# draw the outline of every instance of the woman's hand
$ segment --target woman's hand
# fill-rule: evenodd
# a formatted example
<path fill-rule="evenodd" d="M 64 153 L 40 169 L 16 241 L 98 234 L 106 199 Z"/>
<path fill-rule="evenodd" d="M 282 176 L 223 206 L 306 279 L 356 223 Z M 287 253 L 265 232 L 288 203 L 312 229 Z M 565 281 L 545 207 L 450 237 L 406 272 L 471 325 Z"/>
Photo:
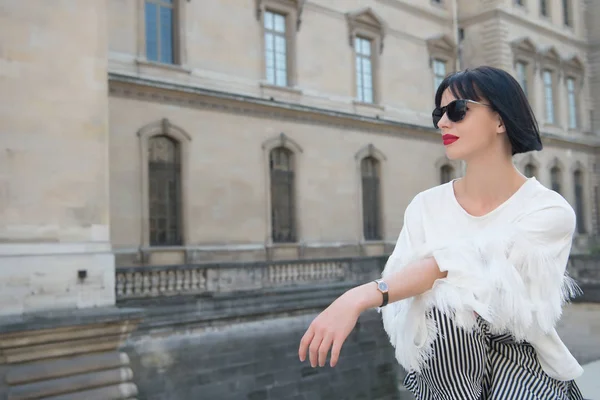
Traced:
<path fill-rule="evenodd" d="M 310 363 L 313 368 L 318 365 L 322 367 L 325 365 L 327 356 L 331 347 L 330 367 L 334 367 L 337 364 L 342 346 L 347 337 L 355 326 L 359 316 L 362 311 L 359 295 L 356 291 L 350 290 L 338 298 L 327 308 L 314 319 L 301 340 L 299 350 L 299 357 L 302 362 L 306 359 L 307 349 L 309 353 Z"/>

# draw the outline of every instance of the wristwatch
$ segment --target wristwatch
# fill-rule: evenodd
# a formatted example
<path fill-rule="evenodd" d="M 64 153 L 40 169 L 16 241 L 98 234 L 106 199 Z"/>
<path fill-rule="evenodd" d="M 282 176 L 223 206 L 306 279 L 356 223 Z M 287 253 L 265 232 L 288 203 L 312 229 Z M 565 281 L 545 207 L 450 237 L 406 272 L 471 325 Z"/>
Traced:
<path fill-rule="evenodd" d="M 386 306 L 388 303 L 389 298 L 388 291 L 388 286 L 382 279 L 378 279 L 374 281 L 377 285 L 377 289 L 381 292 L 383 296 L 383 300 L 381 305 L 380 308 Z"/>

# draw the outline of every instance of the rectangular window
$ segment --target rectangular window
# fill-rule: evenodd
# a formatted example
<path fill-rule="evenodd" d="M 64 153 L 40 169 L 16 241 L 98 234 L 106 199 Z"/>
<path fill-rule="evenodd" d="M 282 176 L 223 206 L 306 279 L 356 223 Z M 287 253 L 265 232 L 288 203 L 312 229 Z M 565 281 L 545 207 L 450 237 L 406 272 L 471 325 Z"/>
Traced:
<path fill-rule="evenodd" d="M 433 62 L 434 82 L 434 93 L 436 92 L 441 83 L 444 79 L 446 76 L 446 62 L 442 60 L 436 59 L 435 58 Z"/>
<path fill-rule="evenodd" d="M 374 103 L 373 88 L 373 79 L 371 50 L 372 44 L 371 40 L 360 37 L 355 37 L 356 71 L 357 100 L 366 103 Z"/>
<path fill-rule="evenodd" d="M 150 61 L 172 64 L 175 62 L 174 47 L 174 11 L 173 0 L 147 0 L 145 3 L 145 20 L 146 58 Z"/>
<path fill-rule="evenodd" d="M 527 74 L 527 64 L 523 62 L 517 62 L 516 66 L 517 78 L 526 96 L 528 96 L 528 92 L 527 87 L 528 87 Z"/>
<path fill-rule="evenodd" d="M 551 124 L 555 123 L 554 110 L 553 89 L 553 85 L 552 72 L 547 70 L 546 69 L 543 73 L 544 92 L 545 98 L 545 110 L 546 122 Z"/>
<path fill-rule="evenodd" d="M 571 16 L 571 12 L 570 7 L 571 9 L 571 1 L 569 0 L 564 0 L 562 1 L 563 11 L 563 21 L 565 26 L 572 26 Z"/>
<path fill-rule="evenodd" d="M 548 7 L 547 0 L 540 0 L 540 15 L 545 16 L 543 17 L 548 17 Z"/>
<path fill-rule="evenodd" d="M 568 108 L 569 114 L 569 125 L 568 125 L 570 129 L 577 129 L 577 104 L 575 86 L 575 80 L 572 78 L 568 78 L 567 81 Z"/>
<path fill-rule="evenodd" d="M 268 83 L 279 86 L 288 86 L 287 55 L 286 16 L 282 14 L 266 11 L 264 17 L 265 45 L 266 77 Z"/>

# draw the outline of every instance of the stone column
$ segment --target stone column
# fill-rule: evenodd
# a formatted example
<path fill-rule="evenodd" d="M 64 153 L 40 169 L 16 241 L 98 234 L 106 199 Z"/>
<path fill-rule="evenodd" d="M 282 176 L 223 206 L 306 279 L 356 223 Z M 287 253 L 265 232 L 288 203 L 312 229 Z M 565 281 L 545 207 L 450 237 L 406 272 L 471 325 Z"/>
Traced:
<path fill-rule="evenodd" d="M 81 308 L 114 304 L 114 258 L 111 250 L 109 233 L 107 53 L 107 1 L 90 1 L 0 0 L 0 169 L 0 305 L 0 315 L 14 314 L 51 309 Z"/>

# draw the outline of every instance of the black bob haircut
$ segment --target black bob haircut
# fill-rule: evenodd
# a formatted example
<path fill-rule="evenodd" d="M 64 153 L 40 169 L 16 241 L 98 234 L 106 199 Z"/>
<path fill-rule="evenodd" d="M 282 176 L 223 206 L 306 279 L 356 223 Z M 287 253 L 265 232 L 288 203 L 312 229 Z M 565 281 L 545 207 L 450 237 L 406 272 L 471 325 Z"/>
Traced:
<path fill-rule="evenodd" d="M 447 88 L 456 99 L 465 99 L 489 103 L 492 110 L 499 114 L 505 126 L 507 135 L 512 147 L 512 155 L 537 150 L 543 150 L 537 121 L 525 94 L 520 85 L 510 74 L 503 70 L 488 66 L 483 66 L 453 73 L 444 79 L 438 88 L 435 97 L 435 107 L 440 107 L 442 96 Z"/>

